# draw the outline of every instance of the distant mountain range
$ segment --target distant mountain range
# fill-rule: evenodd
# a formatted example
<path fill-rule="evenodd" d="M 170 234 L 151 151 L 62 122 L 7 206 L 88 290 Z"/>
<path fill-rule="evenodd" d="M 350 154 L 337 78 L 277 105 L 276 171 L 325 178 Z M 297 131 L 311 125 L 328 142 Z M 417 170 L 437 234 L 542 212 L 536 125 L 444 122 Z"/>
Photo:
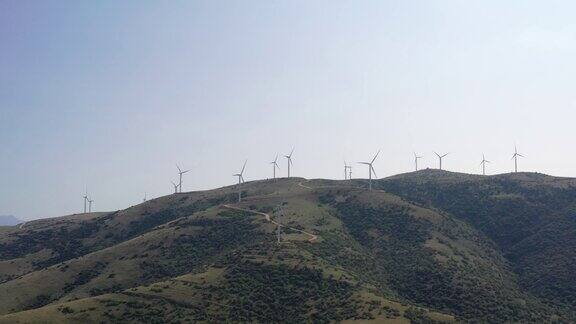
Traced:
<path fill-rule="evenodd" d="M 15 217 L 11 215 L 0 215 L 0 226 L 13 226 L 23 222 L 22 221 Z"/>

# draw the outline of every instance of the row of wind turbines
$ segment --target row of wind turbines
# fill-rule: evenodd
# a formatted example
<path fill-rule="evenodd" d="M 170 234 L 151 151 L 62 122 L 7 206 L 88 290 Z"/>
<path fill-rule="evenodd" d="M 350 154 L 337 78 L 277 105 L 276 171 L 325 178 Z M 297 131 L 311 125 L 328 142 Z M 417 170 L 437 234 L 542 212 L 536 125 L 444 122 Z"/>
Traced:
<path fill-rule="evenodd" d="M 372 182 L 373 176 L 377 177 L 374 167 L 374 163 L 378 157 L 381 151 L 379 150 L 375 155 L 370 162 L 357 162 L 360 164 L 366 165 L 368 169 L 369 190 L 372 190 Z M 243 176 L 247 161 L 246 159 L 240 172 L 233 176 L 238 177 L 238 201 L 240 202 L 242 198 L 241 185 L 245 181 Z M 345 161 L 344 162 L 344 180 L 352 180 L 352 166 Z M 514 172 L 518 172 L 518 157 L 525 157 L 517 151 L 517 147 L 515 146 L 512 158 L 514 161 Z M 287 160 L 287 177 L 290 178 L 290 167 L 293 165 L 292 158 L 294 147 L 289 154 L 284 156 Z M 271 163 L 273 170 L 273 179 L 276 179 L 276 169 L 280 170 L 278 163 L 278 154 Z M 486 176 L 486 164 L 491 162 L 485 158 L 485 154 L 482 154 L 482 159 L 480 163 L 482 167 L 482 174 Z M 440 154 L 434 151 L 434 154 L 438 157 L 439 163 L 439 169 L 442 170 L 442 160 L 450 153 Z M 418 160 L 424 157 L 414 153 L 415 170 L 418 171 Z"/>
<path fill-rule="evenodd" d="M 512 158 L 514 161 L 514 172 L 517 173 L 518 171 L 518 157 L 524 157 L 522 154 L 518 153 L 516 145 L 514 149 L 514 155 L 513 153 Z M 482 159 L 480 163 L 480 165 L 482 168 L 482 174 L 486 176 L 486 163 L 491 163 L 490 161 L 486 159 L 484 154 L 482 154 Z M 433 153 L 438 157 L 439 161 L 439 169 L 442 170 L 442 159 L 448 155 L 450 153 L 446 153 L 442 155 L 441 155 L 436 152 Z M 422 158 L 424 156 L 420 156 L 415 153 L 414 152 L 415 170 L 418 171 L 418 160 Z"/>
<path fill-rule="evenodd" d="M 374 163 L 378 157 L 381 151 L 379 150 L 369 162 L 357 162 L 368 167 L 368 176 L 369 190 L 372 190 L 372 181 L 373 177 L 377 177 L 374 167 Z M 183 175 L 192 170 L 188 169 L 183 171 L 177 163 L 178 183 L 171 181 L 175 193 L 182 193 Z M 240 172 L 233 175 L 233 176 L 238 178 L 238 201 L 240 202 L 242 198 L 241 186 L 245 181 L 243 177 L 247 162 L 247 160 L 245 160 Z M 91 212 L 93 200 L 89 198 L 87 188 L 83 197 L 84 201 L 84 213 Z M 294 152 L 294 147 L 289 154 L 285 155 L 287 166 L 287 177 L 290 178 L 291 174 L 291 166 L 293 166 L 292 156 Z M 352 165 L 350 165 L 344 160 L 344 180 L 352 180 Z M 514 172 L 518 172 L 518 157 L 525 157 L 518 152 L 516 145 L 512 157 L 514 161 Z M 273 162 L 269 162 L 273 170 L 273 179 L 277 178 L 276 170 L 280 170 L 278 163 L 278 156 L 277 154 Z M 480 165 L 482 168 L 482 174 L 486 176 L 486 164 L 491 162 L 485 158 L 483 153 Z M 450 153 L 440 154 L 434 151 L 434 153 L 438 158 L 439 163 L 438 168 L 442 171 L 442 160 Z M 414 160 L 415 170 L 419 171 L 418 162 L 423 156 L 414 153 Z M 146 193 L 143 202 L 147 200 Z"/>

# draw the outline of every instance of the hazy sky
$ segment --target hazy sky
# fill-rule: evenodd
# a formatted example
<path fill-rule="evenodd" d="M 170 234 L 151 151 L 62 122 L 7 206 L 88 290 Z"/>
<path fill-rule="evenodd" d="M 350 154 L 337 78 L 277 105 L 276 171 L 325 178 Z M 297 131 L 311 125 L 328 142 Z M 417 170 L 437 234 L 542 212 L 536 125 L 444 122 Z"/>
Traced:
<path fill-rule="evenodd" d="M 478 173 L 482 152 L 491 162 L 488 173 L 511 172 L 514 142 L 526 158 L 520 161 L 521 170 L 576 177 L 576 155 L 573 151 L 576 115 L 576 5 L 575 1 L 292 1 L 39 1 L 5 0 L 0 2 L 0 214 L 12 214 L 25 219 L 55 216 L 82 211 L 84 185 L 88 186 L 98 211 L 121 209 L 140 202 L 146 191 L 151 198 L 171 193 L 177 163 L 194 170 L 184 177 L 184 190 L 208 189 L 230 184 L 247 157 L 246 180 L 271 177 L 269 161 L 295 147 L 293 175 L 311 178 L 342 178 L 343 159 L 354 162 L 370 159 L 379 148 L 383 151 L 375 166 L 379 178 L 413 170 L 413 150 L 425 156 L 420 166 L 438 167 L 433 151 L 452 153 L 442 163 L 447 170 Z M 367 177 L 367 167 L 354 164 L 354 177 Z M 286 161 L 281 159 L 281 175 L 286 174 Z"/>

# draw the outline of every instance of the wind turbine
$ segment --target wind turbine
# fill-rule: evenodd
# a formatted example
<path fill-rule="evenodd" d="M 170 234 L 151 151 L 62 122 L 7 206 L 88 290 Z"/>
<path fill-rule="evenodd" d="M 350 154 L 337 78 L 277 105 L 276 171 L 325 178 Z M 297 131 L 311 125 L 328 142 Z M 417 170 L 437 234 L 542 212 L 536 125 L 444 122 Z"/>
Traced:
<path fill-rule="evenodd" d="M 277 163 L 278 154 L 277 154 L 274 161 L 273 161 L 269 163 L 273 165 L 273 179 L 276 179 L 276 169 L 280 170 L 280 169 Z"/>
<path fill-rule="evenodd" d="M 418 159 L 420 159 L 424 157 L 422 156 L 418 156 L 414 151 L 415 165 L 415 170 L 418 171 Z"/>
<path fill-rule="evenodd" d="M 89 213 L 91 213 L 91 210 L 92 204 L 94 201 L 95 200 L 89 199 L 88 198 L 89 208 Z"/>
<path fill-rule="evenodd" d="M 290 176 L 290 168 L 293 163 L 291 158 L 294 150 L 294 148 L 293 148 L 289 155 L 285 155 L 285 158 L 287 158 L 287 169 L 288 179 Z"/>
<path fill-rule="evenodd" d="M 188 170 L 182 171 L 180 167 L 177 165 L 176 165 L 178 170 L 179 178 L 179 188 L 180 194 L 182 191 L 182 175 L 190 171 L 191 170 Z"/>
<path fill-rule="evenodd" d="M 372 173 L 374 173 L 374 176 L 377 176 L 375 171 L 373 167 L 373 164 L 380 152 L 380 150 L 379 150 L 372 160 L 370 161 L 372 162 L 358 162 L 359 164 L 363 164 L 368 165 L 369 169 L 369 190 L 372 190 L 372 183 L 371 185 L 372 177 Z"/>
<path fill-rule="evenodd" d="M 344 159 L 344 180 L 351 180 L 352 168 L 352 166 L 348 165 L 346 161 Z"/>
<path fill-rule="evenodd" d="M 178 189 L 179 185 L 172 181 L 171 182 L 174 187 L 175 192 L 174 192 L 175 194 L 178 193 Z"/>
<path fill-rule="evenodd" d="M 433 152 L 438 156 L 439 160 L 439 169 L 442 170 L 442 158 L 443 158 L 449 154 L 450 153 L 443 154 L 445 155 L 440 155 L 436 152 Z"/>
<path fill-rule="evenodd" d="M 83 195 L 84 203 L 84 213 L 88 212 L 87 211 L 87 205 L 88 197 L 87 188 L 86 186 L 84 197 Z"/>
<path fill-rule="evenodd" d="M 242 201 L 241 200 L 241 183 L 243 183 L 245 182 L 243 176 L 243 172 L 244 172 L 247 161 L 247 159 L 244 164 L 240 173 L 233 175 L 238 177 L 238 202 Z"/>
<path fill-rule="evenodd" d="M 515 144 L 515 149 L 514 153 L 512 157 L 513 160 L 514 158 L 515 173 L 518 172 L 517 169 L 517 158 L 520 157 L 524 157 L 524 156 L 517 152 L 517 148 Z"/>
<path fill-rule="evenodd" d="M 485 165 L 486 163 L 490 163 L 490 161 L 486 160 L 484 154 L 482 154 L 482 160 L 480 164 L 482 165 L 482 171 L 483 175 L 487 174 L 485 172 Z"/>
<path fill-rule="evenodd" d="M 147 194 L 146 191 L 143 199 L 143 202 L 146 202 L 147 200 Z"/>

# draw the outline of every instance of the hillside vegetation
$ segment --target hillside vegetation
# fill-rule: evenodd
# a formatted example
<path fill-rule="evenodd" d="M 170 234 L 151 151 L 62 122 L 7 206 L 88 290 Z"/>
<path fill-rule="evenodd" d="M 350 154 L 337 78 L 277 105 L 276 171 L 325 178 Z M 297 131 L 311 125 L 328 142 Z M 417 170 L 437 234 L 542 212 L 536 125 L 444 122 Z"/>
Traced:
<path fill-rule="evenodd" d="M 245 199 L 238 205 L 234 186 L 208 191 L 177 194 L 163 197 L 117 212 L 74 215 L 32 222 L 0 232 L 0 323 L 61 322 L 183 323 L 188 322 L 332 322 L 365 321 L 400 323 L 426 323 L 464 321 L 495 322 L 540 322 L 573 320 L 568 272 L 563 276 L 542 268 L 540 257 L 555 255 L 563 238 L 550 238 L 544 233 L 573 228 L 566 215 L 564 225 L 553 221 L 561 218 L 561 211 L 545 216 L 541 213 L 509 215 L 510 220 L 497 222 L 504 210 L 521 213 L 530 208 L 485 206 L 478 201 L 487 178 L 435 172 L 421 172 L 377 181 L 376 186 L 382 190 L 366 191 L 364 181 L 345 182 L 322 180 L 307 181 L 297 178 L 249 182 L 242 187 Z M 527 280 L 538 273 L 550 276 L 547 283 L 566 284 L 567 290 L 558 293 L 552 285 L 543 290 Z M 525 187 L 534 190 L 568 190 L 567 184 L 539 180 Z M 520 228 L 521 236 L 507 223 L 534 221 L 534 227 Z M 460 183 L 475 183 L 481 189 L 456 189 L 449 186 Z M 518 192 L 501 191 L 493 199 L 507 200 Z M 282 242 L 277 244 L 276 221 L 282 224 Z M 544 229 L 536 231 L 536 224 L 545 224 Z M 546 252 L 532 251 L 534 244 Z M 485 209 L 471 214 L 469 208 Z M 569 203 L 563 209 L 568 216 Z M 450 196 L 459 201 L 450 203 Z"/>
<path fill-rule="evenodd" d="M 429 208 L 440 210 L 469 223 L 493 241 L 517 274 L 521 288 L 549 303 L 576 310 L 576 281 L 573 276 L 576 271 L 576 179 L 557 178 L 535 173 L 522 173 L 483 177 L 475 177 L 431 170 L 393 177 L 379 181 L 378 187 Z"/>

